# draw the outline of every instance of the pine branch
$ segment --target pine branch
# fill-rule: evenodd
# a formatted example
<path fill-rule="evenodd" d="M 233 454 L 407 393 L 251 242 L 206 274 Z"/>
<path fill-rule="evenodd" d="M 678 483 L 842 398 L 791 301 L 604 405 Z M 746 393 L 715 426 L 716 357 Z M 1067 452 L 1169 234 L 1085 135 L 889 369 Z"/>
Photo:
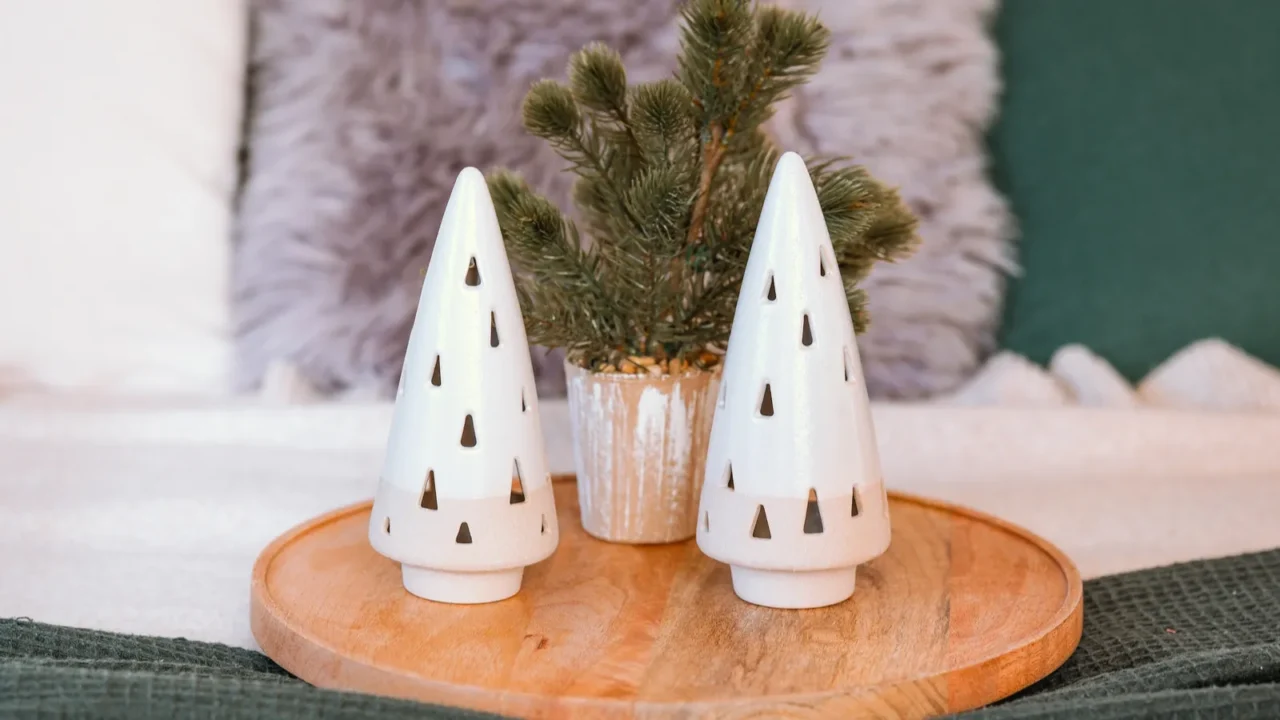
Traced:
<path fill-rule="evenodd" d="M 752 134 L 750 146 L 729 156 L 722 181 L 714 188 L 710 205 L 713 209 L 707 222 L 711 230 L 697 249 L 706 248 L 705 261 L 701 267 L 700 282 L 695 283 L 690 292 L 691 299 L 684 318 L 687 323 L 696 323 L 708 317 L 727 318 L 731 325 L 734 301 L 742 276 L 772 173 L 779 154 L 763 133 L 757 130 Z"/>
<path fill-rule="evenodd" d="M 672 155 L 692 150 L 694 100 L 685 87 L 676 80 L 669 79 L 656 82 L 637 85 L 632 96 L 631 111 L 631 126 L 639 146 L 649 162 L 674 162 L 678 164 L 687 164 L 690 155 Z"/>
<path fill-rule="evenodd" d="M 570 89 L 555 81 L 543 80 L 534 84 L 525 99 L 523 106 L 523 123 L 531 133 L 548 141 L 561 157 L 570 162 L 573 170 L 585 179 L 600 183 L 602 190 L 601 197 L 605 199 L 610 209 L 625 212 L 620 203 L 622 191 L 614 174 L 605 149 L 600 142 L 600 134 L 595 128 L 593 122 L 583 117 Z M 634 229 L 639 229 L 642 223 L 634 216 L 626 216 Z"/>
<path fill-rule="evenodd" d="M 686 235 L 686 245 L 694 245 L 701 238 L 715 175 L 724 157 L 725 130 L 739 102 L 741 89 L 746 81 L 747 58 L 754 34 L 754 18 L 748 0 L 692 0 L 682 11 L 684 26 L 681 36 L 681 54 L 679 62 L 679 78 L 694 98 L 699 112 L 698 127 L 702 140 L 701 157 L 702 164 L 696 197 Z"/>
<path fill-rule="evenodd" d="M 859 286 L 877 262 L 897 260 L 911 255 L 918 243 L 917 220 L 894 190 L 877 181 L 860 166 L 835 167 L 836 160 L 832 159 L 817 164 L 812 174 L 845 287 L 856 332 L 862 333 L 868 325 L 865 293 Z"/>
<path fill-rule="evenodd" d="M 870 322 L 867 306 L 867 297 L 866 292 L 850 281 L 845 281 L 845 289 L 855 333 L 860 334 L 864 333 L 869 326 Z"/>
<path fill-rule="evenodd" d="M 827 49 L 829 31 L 812 15 L 769 7 L 757 8 L 751 0 L 691 0 L 683 7 L 677 77 L 630 87 L 619 54 L 600 44 L 589 45 L 570 59 L 567 85 L 545 79 L 531 87 L 522 109 L 525 128 L 551 145 L 577 176 L 572 195 L 591 244 L 584 250 L 575 224 L 513 177 L 501 173 L 490 180 L 509 254 L 520 271 L 517 287 L 532 341 L 566 348 L 572 360 L 592 367 L 636 354 L 696 360 L 706 349 L 725 347 L 759 215 L 779 153 L 762 129 L 778 102 L 813 75 Z M 866 297 L 860 285 L 876 262 L 904 257 L 916 243 L 915 219 L 896 194 L 858 166 L 834 159 L 809 163 L 858 331 L 866 326 Z"/>
<path fill-rule="evenodd" d="M 576 91 L 598 110 L 610 112 L 628 134 L 627 151 L 635 161 L 624 171 L 614 171 L 609 182 L 600 181 L 597 174 L 583 173 L 574 188 L 574 197 L 590 228 L 601 260 L 608 266 L 623 315 L 633 326 L 629 343 L 637 352 L 651 352 L 661 319 L 669 314 L 669 306 L 680 301 L 678 284 L 668 280 L 678 268 L 672 268 L 671 227 L 683 229 L 691 195 L 682 169 L 689 164 L 686 158 L 676 158 L 668 151 L 676 142 L 672 134 L 688 127 L 687 97 L 671 91 L 670 84 L 657 84 L 641 97 L 644 116 L 640 131 L 651 147 L 656 139 L 664 150 L 642 162 L 641 140 L 631 131 L 628 112 L 616 74 L 610 80 L 608 56 L 600 52 L 577 56 Z M 535 116 L 535 128 L 549 127 L 557 133 L 563 146 L 585 157 L 592 154 L 579 151 L 581 132 L 563 132 L 570 122 L 547 122 Z M 551 96 L 542 106 L 552 116 L 559 114 Z M 528 103 L 536 111 L 539 105 Z"/>
<path fill-rule="evenodd" d="M 747 56 L 754 34 L 754 21 L 749 0 L 691 0 L 682 10 L 681 52 L 678 62 L 678 77 L 694 98 L 699 112 L 698 125 L 705 137 L 707 129 L 714 125 L 723 126 L 738 104 L 747 68 Z"/>
<path fill-rule="evenodd" d="M 609 122 L 618 133 L 625 136 L 629 150 L 638 151 L 640 146 L 632 130 L 627 98 L 628 92 L 625 68 L 617 52 L 601 43 L 592 43 L 573 55 L 570 60 L 569 69 L 570 86 L 573 96 L 581 106 L 596 114 L 598 120 Z"/>
<path fill-rule="evenodd" d="M 805 82 L 815 73 L 828 48 L 830 33 L 816 18 L 799 12 L 772 7 L 766 7 L 759 10 L 757 39 L 754 54 L 756 64 L 752 71 L 753 83 L 730 122 L 730 133 L 751 131 L 772 117 L 774 104 L 783 99 L 791 89 Z"/>
<path fill-rule="evenodd" d="M 769 7 L 752 14 L 750 3 L 739 0 L 703 0 L 691 3 L 685 10 L 686 29 L 682 36 L 681 79 L 703 108 L 703 170 L 685 244 L 695 245 L 704 230 L 705 217 L 716 176 L 728 150 L 740 133 L 749 136 L 772 114 L 772 104 L 783 98 L 789 89 L 807 80 L 816 70 L 828 47 L 829 31 L 814 18 L 801 13 Z M 737 95 L 736 102 L 725 102 L 729 95 Z"/>
<path fill-rule="evenodd" d="M 550 201 L 534 193 L 514 174 L 500 170 L 487 180 L 508 252 L 515 265 L 534 281 L 524 286 L 524 296 L 530 300 L 528 331 L 534 341 L 540 343 L 564 337 L 555 333 L 561 328 L 565 334 L 584 336 L 588 342 L 612 344 L 625 330 L 618 311 L 601 281 L 595 259 L 581 247 L 576 229 Z M 581 320 L 581 309 L 585 309 L 593 315 L 586 323 Z"/>
<path fill-rule="evenodd" d="M 837 258 L 844 256 L 850 247 L 858 243 L 871 226 L 878 208 L 882 193 L 881 186 L 861 166 L 836 167 L 836 159 L 829 159 L 809 164 L 813 167 L 811 174 L 829 233 Z"/>
<path fill-rule="evenodd" d="M 867 177 L 863 180 L 866 193 L 834 215 L 835 226 L 847 234 L 840 246 L 835 248 L 837 261 L 845 278 L 860 282 L 867 277 L 876 262 L 895 261 L 909 256 L 918 245 L 917 220 L 894 190 Z M 845 222 L 850 228 L 842 227 Z"/>
<path fill-rule="evenodd" d="M 724 157 L 723 136 L 723 129 L 717 124 L 709 127 L 710 135 L 703 149 L 703 165 L 699 179 L 697 195 L 693 209 L 686 238 L 686 245 L 692 245 L 698 242 L 702 234 L 713 182 L 717 171 Z"/>

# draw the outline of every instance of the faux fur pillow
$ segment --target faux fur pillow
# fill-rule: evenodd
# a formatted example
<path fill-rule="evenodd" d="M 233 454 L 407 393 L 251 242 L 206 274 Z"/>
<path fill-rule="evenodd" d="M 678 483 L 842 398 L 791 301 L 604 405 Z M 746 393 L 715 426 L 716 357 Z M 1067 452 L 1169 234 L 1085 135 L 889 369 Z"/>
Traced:
<path fill-rule="evenodd" d="M 235 277 L 240 384 L 253 387 L 273 360 L 289 361 L 322 390 L 368 386 L 390 394 L 395 384 L 430 248 L 454 177 L 464 166 L 511 166 L 567 208 L 570 179 L 553 153 L 519 127 L 519 103 L 532 80 L 562 75 L 568 55 L 590 41 L 601 40 L 621 51 L 634 81 L 668 76 L 676 50 L 677 1 L 619 3 L 614 0 L 398 0 L 368 4 L 335 0 L 257 0 L 247 178 L 241 202 Z M 992 346 L 1006 263 L 1005 206 L 984 180 L 981 132 L 990 119 L 997 90 L 995 51 L 983 30 L 994 0 L 791 0 L 785 4 L 817 9 L 834 32 L 833 47 L 821 75 L 781 112 L 773 129 L 786 149 L 849 155 L 897 185 L 922 217 L 923 249 L 909 261 L 875 271 L 869 283 L 873 328 L 861 344 L 868 381 L 877 396 L 917 397 L 953 387 L 969 375 Z M 541 394 L 563 392 L 559 357 L 539 353 L 535 360 Z"/>

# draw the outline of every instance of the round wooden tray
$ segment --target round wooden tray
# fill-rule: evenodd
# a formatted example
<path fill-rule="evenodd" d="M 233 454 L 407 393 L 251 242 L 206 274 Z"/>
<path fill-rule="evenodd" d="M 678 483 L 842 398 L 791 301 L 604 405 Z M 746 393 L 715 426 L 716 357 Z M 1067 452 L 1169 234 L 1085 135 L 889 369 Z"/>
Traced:
<path fill-rule="evenodd" d="M 891 493 L 893 539 L 887 554 L 859 568 L 857 590 L 851 600 L 829 608 L 795 611 L 767 609 L 742 602 L 732 592 L 728 567 L 703 556 L 693 542 L 656 546 L 615 545 L 592 539 L 581 528 L 572 476 L 555 480 L 561 539 L 555 556 L 526 570 L 522 592 L 500 603 L 466 606 L 439 604 L 413 597 L 402 588 L 398 565 L 374 552 L 367 541 L 368 502 L 315 517 L 272 542 L 257 559 L 252 580 L 251 628 L 265 652 L 290 672 L 315 685 L 537 718 L 798 717 L 921 717 L 985 705 L 1020 690 L 1057 668 L 1077 646 L 1081 631 L 1081 578 L 1073 565 L 1056 547 L 1024 530 L 976 512 L 919 498 Z"/>

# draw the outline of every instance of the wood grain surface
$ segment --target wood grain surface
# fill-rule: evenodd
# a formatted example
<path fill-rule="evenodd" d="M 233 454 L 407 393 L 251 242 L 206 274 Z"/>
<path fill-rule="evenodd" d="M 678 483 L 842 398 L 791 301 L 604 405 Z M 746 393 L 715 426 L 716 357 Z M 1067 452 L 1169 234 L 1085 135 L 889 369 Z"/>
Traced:
<path fill-rule="evenodd" d="M 855 595 L 846 603 L 814 610 L 776 610 L 746 604 L 733 595 L 728 568 L 702 555 L 693 542 L 653 547 L 601 543 L 582 531 L 572 477 L 555 480 L 562 541 L 556 555 L 527 569 L 521 593 L 505 601 L 475 607 L 438 604 L 411 596 L 402 588 L 398 565 L 374 553 L 367 541 L 368 503 L 332 511 L 284 534 L 263 551 L 252 573 L 252 631 L 266 653 L 289 671 L 312 684 L 536 718 L 915 718 L 976 707 L 1009 696 L 1057 668 L 1077 646 L 1081 630 L 1081 579 L 1063 553 L 1030 533 L 979 513 L 923 499 L 890 493 L 893 535 L 888 553 L 860 568 Z"/>

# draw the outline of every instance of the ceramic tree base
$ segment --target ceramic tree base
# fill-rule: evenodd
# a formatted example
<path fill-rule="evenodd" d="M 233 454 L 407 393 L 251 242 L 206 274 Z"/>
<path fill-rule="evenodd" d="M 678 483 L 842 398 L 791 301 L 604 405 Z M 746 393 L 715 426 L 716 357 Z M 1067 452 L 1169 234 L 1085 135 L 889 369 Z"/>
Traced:
<path fill-rule="evenodd" d="M 857 574 L 857 567 L 810 571 L 784 571 L 731 566 L 731 575 L 734 592 L 743 600 L 760 606 L 784 609 L 805 609 L 829 606 L 848 600 L 854 594 Z"/>
<path fill-rule="evenodd" d="M 592 539 L 582 530 L 572 477 L 553 482 L 562 536 L 556 556 L 523 569 L 523 584 L 517 596 L 480 606 L 427 602 L 406 591 L 400 564 L 377 554 L 365 540 L 372 513 L 368 503 L 328 513 L 289 532 L 264 549 L 253 571 L 251 627 L 263 650 L 290 672 L 317 686 L 400 697 L 518 717 L 556 718 L 871 717 L 917 718 L 956 712 L 995 702 L 1046 676 L 1069 656 L 1080 637 L 1082 584 L 1074 567 L 1055 547 L 1025 531 L 973 511 L 917 498 L 890 495 L 896 535 L 885 555 L 857 567 L 857 591 L 846 601 L 806 611 L 776 610 L 742 602 L 742 574 L 706 556 L 690 543 L 631 547 Z M 813 571 L 805 598 L 846 591 L 854 570 Z M 746 579 L 770 588 L 780 571 L 764 571 Z M 483 582 L 493 582 L 521 571 L 511 569 Z M 794 577 L 782 585 L 789 593 L 799 588 Z"/>
<path fill-rule="evenodd" d="M 888 502 L 879 483 L 871 493 L 814 499 L 814 501 L 749 495 L 722 482 L 704 489 L 701 519 L 696 540 L 704 553 L 731 566 L 734 591 L 745 601 L 768 607 L 793 609 L 823 607 L 847 600 L 854 592 L 857 567 L 884 553 L 889 537 L 881 534 L 881 524 L 887 522 Z"/>
<path fill-rule="evenodd" d="M 404 554 L 399 548 L 413 548 L 432 559 L 432 567 L 402 563 L 402 575 L 405 588 L 418 597 L 439 602 L 472 604 L 493 602 L 509 597 L 519 591 L 524 567 L 536 563 L 551 553 L 559 542 L 552 485 L 545 481 L 512 504 L 510 496 L 498 499 L 454 500 L 442 505 L 437 498 L 435 510 L 422 506 L 431 504 L 419 494 L 407 494 L 388 484 L 380 486 L 373 505 L 370 540 L 374 548 L 387 556 Z M 430 514 L 430 522 L 419 522 L 420 516 Z"/>
<path fill-rule="evenodd" d="M 484 572 L 454 572 L 402 565 L 402 582 L 407 591 L 421 598 L 438 602 L 458 604 L 480 604 L 494 602 L 508 598 L 519 592 L 525 568 Z"/>

